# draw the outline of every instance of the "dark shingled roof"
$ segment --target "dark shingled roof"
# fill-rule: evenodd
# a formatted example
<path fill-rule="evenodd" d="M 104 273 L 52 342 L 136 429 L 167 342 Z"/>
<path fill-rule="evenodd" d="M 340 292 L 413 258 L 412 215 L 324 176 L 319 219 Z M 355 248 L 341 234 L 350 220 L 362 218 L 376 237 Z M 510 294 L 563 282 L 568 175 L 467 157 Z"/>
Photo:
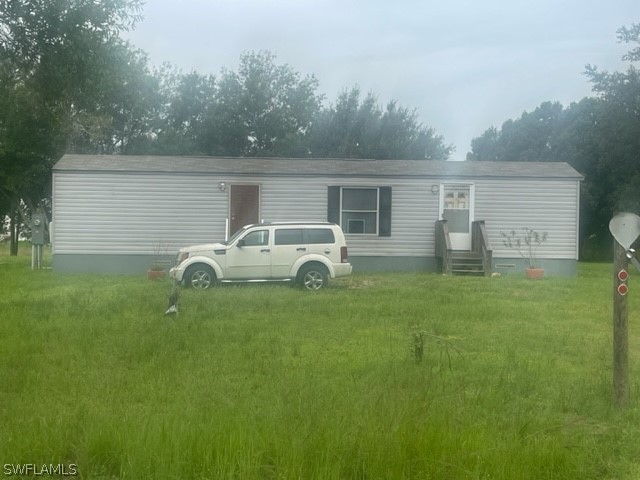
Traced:
<path fill-rule="evenodd" d="M 582 175 L 565 162 L 504 162 L 401 160 L 331 159 L 247 158 L 213 157 L 192 157 L 105 155 L 76 155 L 65 155 L 53 168 L 55 172 L 135 172 L 226 174 L 287 176 L 429 177 L 474 178 L 485 177 L 508 178 L 529 178 L 582 179 Z"/>

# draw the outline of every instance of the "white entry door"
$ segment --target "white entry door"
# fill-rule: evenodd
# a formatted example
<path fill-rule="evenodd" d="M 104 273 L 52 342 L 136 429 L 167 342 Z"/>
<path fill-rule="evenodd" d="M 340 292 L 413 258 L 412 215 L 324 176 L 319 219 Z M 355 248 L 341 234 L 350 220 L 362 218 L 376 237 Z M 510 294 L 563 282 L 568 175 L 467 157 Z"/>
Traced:
<path fill-rule="evenodd" d="M 441 194 L 440 205 L 440 210 L 441 218 L 447 221 L 450 238 L 453 250 L 471 250 L 471 224 L 473 220 L 473 202 L 474 186 L 469 184 L 442 184 L 440 190 Z"/>

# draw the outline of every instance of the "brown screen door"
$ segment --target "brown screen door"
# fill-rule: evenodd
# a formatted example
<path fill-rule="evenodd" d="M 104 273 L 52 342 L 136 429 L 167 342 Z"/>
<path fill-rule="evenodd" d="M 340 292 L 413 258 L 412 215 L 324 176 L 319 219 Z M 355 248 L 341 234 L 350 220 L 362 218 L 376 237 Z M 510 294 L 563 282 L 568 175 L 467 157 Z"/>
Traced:
<path fill-rule="evenodd" d="M 230 192 L 229 219 L 229 234 L 230 236 L 245 225 L 259 223 L 259 185 L 230 185 Z"/>

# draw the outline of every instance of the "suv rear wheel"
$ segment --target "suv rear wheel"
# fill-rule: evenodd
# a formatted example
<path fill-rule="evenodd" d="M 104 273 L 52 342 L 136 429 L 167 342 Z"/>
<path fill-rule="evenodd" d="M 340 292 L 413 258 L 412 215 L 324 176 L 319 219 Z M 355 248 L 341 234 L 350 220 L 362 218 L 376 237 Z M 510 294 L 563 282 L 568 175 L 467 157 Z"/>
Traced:
<path fill-rule="evenodd" d="M 215 273 L 210 266 L 202 264 L 196 264 L 188 268 L 185 273 L 184 278 L 185 284 L 187 287 L 191 287 L 195 289 L 206 289 L 215 285 L 216 279 Z"/>
<path fill-rule="evenodd" d="M 313 265 L 304 266 L 299 273 L 299 282 L 301 286 L 308 290 L 319 290 L 328 285 L 328 281 L 329 275 L 327 269 L 323 265 L 311 264 Z"/>

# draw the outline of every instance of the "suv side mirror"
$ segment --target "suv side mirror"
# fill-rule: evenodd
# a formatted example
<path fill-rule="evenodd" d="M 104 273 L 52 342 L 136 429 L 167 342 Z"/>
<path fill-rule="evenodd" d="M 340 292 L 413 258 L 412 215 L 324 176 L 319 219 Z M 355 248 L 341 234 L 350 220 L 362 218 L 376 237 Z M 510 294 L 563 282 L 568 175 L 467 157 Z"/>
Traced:
<path fill-rule="evenodd" d="M 236 245 L 238 247 L 244 247 L 245 245 L 245 239 L 242 239 L 238 241 Z"/>

